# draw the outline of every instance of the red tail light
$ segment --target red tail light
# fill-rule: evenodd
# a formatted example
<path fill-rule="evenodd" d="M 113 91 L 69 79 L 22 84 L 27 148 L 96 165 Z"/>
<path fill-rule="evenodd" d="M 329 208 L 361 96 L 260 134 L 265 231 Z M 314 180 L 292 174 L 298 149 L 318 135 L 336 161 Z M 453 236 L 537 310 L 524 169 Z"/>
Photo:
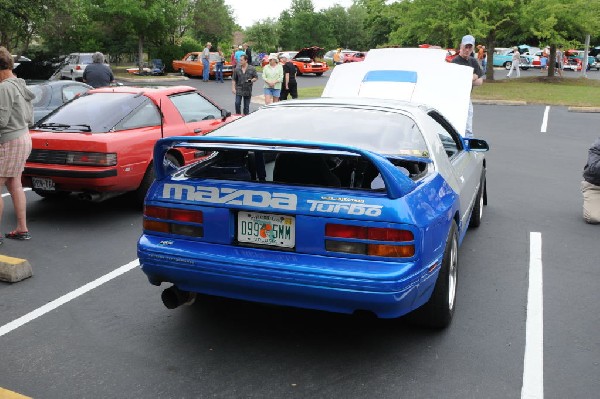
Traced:
<path fill-rule="evenodd" d="M 327 251 L 385 257 L 409 258 L 415 255 L 414 235 L 412 231 L 407 230 L 335 224 L 327 224 L 325 228 L 325 236 L 335 240 L 325 239 L 325 247 Z M 341 238 L 352 239 L 352 241 L 338 240 Z M 379 242 L 388 242 L 391 244 L 383 244 Z"/>
<path fill-rule="evenodd" d="M 154 206 L 145 206 L 144 211 L 144 217 L 143 228 L 147 231 L 153 231 L 163 233 L 169 233 L 181 235 L 185 235 L 199 237 L 203 237 L 203 213 L 200 211 L 195 211 Z"/>

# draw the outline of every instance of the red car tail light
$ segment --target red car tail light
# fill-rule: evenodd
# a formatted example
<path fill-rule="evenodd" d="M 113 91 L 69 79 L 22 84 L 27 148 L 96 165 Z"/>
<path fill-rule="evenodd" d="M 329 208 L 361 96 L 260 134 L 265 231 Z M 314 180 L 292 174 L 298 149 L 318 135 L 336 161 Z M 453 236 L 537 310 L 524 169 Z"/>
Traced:
<path fill-rule="evenodd" d="M 145 206 L 144 211 L 144 220 L 143 224 L 144 230 L 166 233 L 199 237 L 203 237 L 203 213 L 200 211 L 195 211 L 172 208 L 153 206 Z"/>
<path fill-rule="evenodd" d="M 66 164 L 71 165 L 94 166 L 113 166 L 117 165 L 117 153 L 108 153 L 86 152 L 68 152 L 66 158 Z"/>
<path fill-rule="evenodd" d="M 414 233 L 408 230 L 336 224 L 327 224 L 325 227 L 325 234 L 326 238 L 334 238 L 325 240 L 325 247 L 327 251 L 367 255 L 371 256 L 392 257 L 409 258 L 415 256 Z M 350 239 L 351 241 L 340 240 L 340 238 L 345 239 Z M 391 244 L 381 244 L 382 241 L 387 242 Z"/>

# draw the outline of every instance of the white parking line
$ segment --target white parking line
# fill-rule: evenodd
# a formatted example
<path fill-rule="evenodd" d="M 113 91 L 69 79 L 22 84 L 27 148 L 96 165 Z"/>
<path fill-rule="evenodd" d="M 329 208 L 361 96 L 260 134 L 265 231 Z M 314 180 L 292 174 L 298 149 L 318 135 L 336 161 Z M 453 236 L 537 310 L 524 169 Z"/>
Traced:
<path fill-rule="evenodd" d="M 547 131 L 548 118 L 550 107 L 551 106 L 546 106 L 545 110 L 541 127 L 541 131 L 542 133 L 546 133 Z"/>
<path fill-rule="evenodd" d="M 0 195 L 3 197 L 10 196 L 10 193 L 4 193 Z M 24 192 L 29 191 L 31 191 L 31 188 L 23 188 L 23 190 Z"/>
<path fill-rule="evenodd" d="M 530 249 L 529 282 L 527 301 L 526 336 L 524 360 L 523 381 L 521 396 L 522 399 L 543 399 L 544 394 L 543 375 L 543 291 L 542 258 L 541 254 L 542 244 L 541 232 L 530 232 Z"/>
<path fill-rule="evenodd" d="M 135 259 L 134 261 L 122 266 L 103 276 L 54 300 L 15 320 L 1 327 L 0 328 L 0 337 L 22 326 L 27 323 L 32 321 L 57 308 L 103 284 L 139 266 L 139 260 Z"/>

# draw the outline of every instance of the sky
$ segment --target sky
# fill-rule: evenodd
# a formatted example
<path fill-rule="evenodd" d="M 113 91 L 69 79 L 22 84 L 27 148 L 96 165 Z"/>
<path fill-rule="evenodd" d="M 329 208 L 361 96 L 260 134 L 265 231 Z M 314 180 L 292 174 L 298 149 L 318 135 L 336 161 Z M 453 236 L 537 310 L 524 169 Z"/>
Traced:
<path fill-rule="evenodd" d="M 290 0 L 225 0 L 225 3 L 233 9 L 235 18 L 237 23 L 244 28 L 252 25 L 256 22 L 269 18 L 278 19 L 280 14 L 283 10 L 289 9 L 292 1 Z M 345 8 L 351 7 L 353 0 L 312 0 L 316 12 L 330 7 L 336 4 L 338 4 Z"/>

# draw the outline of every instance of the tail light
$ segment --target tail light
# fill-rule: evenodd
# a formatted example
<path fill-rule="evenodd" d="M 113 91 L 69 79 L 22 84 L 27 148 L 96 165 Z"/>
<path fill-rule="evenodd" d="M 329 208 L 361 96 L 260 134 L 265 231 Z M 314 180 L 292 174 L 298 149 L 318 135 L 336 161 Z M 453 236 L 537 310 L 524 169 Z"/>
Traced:
<path fill-rule="evenodd" d="M 66 158 L 66 164 L 71 165 L 94 166 L 113 166 L 117 165 L 117 153 L 108 153 L 86 152 L 68 152 Z"/>
<path fill-rule="evenodd" d="M 186 210 L 182 209 L 153 206 L 144 206 L 144 213 L 143 227 L 145 231 L 152 231 L 162 233 L 200 237 L 203 237 L 203 213 L 200 211 Z"/>
<path fill-rule="evenodd" d="M 415 253 L 414 234 L 408 230 L 385 228 L 378 228 L 352 225 L 332 224 L 325 225 L 325 246 L 327 251 L 366 255 L 371 256 L 405 258 L 413 257 Z"/>
<path fill-rule="evenodd" d="M 82 69 L 80 65 L 76 65 L 75 70 L 81 70 Z"/>

